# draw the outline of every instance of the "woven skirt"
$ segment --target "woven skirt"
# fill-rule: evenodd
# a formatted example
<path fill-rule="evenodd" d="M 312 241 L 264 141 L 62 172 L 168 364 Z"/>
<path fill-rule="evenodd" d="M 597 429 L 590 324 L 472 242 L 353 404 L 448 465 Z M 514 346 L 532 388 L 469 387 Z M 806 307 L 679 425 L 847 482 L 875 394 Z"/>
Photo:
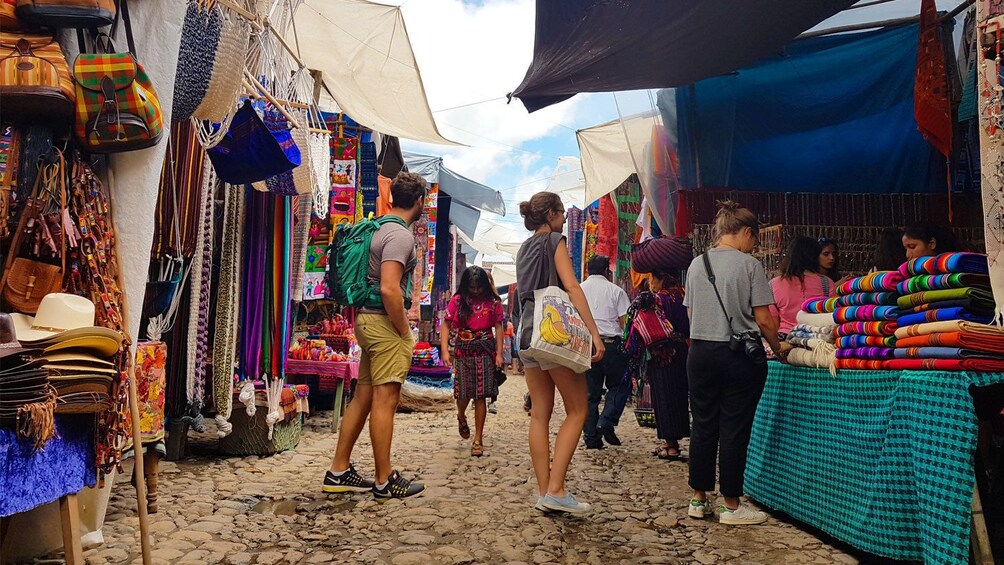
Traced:
<path fill-rule="evenodd" d="M 475 400 L 498 397 L 498 385 L 495 381 L 496 366 L 495 361 L 496 345 L 495 338 L 490 336 L 490 331 L 488 337 L 482 337 L 471 340 L 462 340 L 457 342 L 454 357 L 454 396 L 458 399 L 471 399 Z"/>

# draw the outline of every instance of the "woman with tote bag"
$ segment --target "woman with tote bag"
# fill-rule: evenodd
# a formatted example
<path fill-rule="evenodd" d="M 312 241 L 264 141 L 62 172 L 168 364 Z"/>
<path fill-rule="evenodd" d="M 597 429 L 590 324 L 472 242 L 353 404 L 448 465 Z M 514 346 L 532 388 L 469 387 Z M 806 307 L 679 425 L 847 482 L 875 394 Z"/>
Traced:
<path fill-rule="evenodd" d="M 580 438 L 587 415 L 587 385 L 584 373 L 590 364 L 601 360 L 605 350 L 584 295 L 577 281 L 562 231 L 565 221 L 565 211 L 559 196 L 541 191 L 519 206 L 525 227 L 535 233 L 521 246 L 516 259 L 518 292 L 522 312 L 519 331 L 519 356 L 525 367 L 527 385 L 533 407 L 529 435 L 530 453 L 539 488 L 538 510 L 578 514 L 588 512 L 591 505 L 579 502 L 565 488 L 565 477 Z M 555 389 L 561 394 L 567 416 L 558 431 L 552 460 L 549 442 L 549 424 L 553 412 Z"/>

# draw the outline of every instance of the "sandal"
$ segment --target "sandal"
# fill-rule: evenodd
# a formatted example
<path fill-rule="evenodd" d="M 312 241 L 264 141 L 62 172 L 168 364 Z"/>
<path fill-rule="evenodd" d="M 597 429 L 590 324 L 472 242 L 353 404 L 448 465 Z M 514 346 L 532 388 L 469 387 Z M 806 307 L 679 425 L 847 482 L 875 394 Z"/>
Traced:
<path fill-rule="evenodd" d="M 473 442 L 471 448 L 471 456 L 478 457 L 483 456 L 484 452 L 484 445 L 480 442 Z"/>
<path fill-rule="evenodd" d="M 466 419 L 458 419 L 458 430 L 461 438 L 466 440 L 470 438 L 470 430 Z"/>
<path fill-rule="evenodd" d="M 680 452 L 679 448 L 664 447 L 659 450 L 657 457 L 661 460 L 686 462 L 688 459 Z M 669 452 L 674 449 L 677 453 L 673 454 Z"/>

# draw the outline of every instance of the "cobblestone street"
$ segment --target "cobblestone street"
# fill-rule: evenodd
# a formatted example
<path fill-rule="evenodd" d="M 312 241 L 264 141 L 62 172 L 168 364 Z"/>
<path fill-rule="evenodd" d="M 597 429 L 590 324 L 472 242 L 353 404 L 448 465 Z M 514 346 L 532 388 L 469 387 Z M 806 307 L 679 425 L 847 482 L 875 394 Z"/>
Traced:
<path fill-rule="evenodd" d="M 215 434 L 193 439 L 193 456 L 177 463 L 162 462 L 158 513 L 150 516 L 155 562 L 249 564 L 356 562 L 400 565 L 434 563 L 764 563 L 856 563 L 856 559 L 792 526 L 772 519 L 764 526 L 733 528 L 686 518 L 686 464 L 661 461 L 649 454 L 656 445 L 654 431 L 638 427 L 629 407 L 618 431 L 625 446 L 576 453 L 569 479 L 569 490 L 594 506 L 593 512 L 582 519 L 546 516 L 533 510 L 534 486 L 526 442 L 527 417 L 520 407 L 525 382 L 517 376 L 502 388 L 498 415 L 489 415 L 485 437 L 486 457 L 470 458 L 469 444 L 458 437 L 454 413 L 398 415 L 393 460 L 404 476 L 426 481 L 430 489 L 420 498 L 378 504 L 368 495 L 324 495 L 319 487 L 336 441 L 329 429 L 330 413 L 314 414 L 308 419 L 298 448 L 272 457 L 225 458 L 211 454 Z M 127 481 L 117 482 L 104 529 L 105 545 L 85 552 L 89 564 L 138 562 L 139 552 L 134 494 Z M 353 458 L 365 476 L 373 473 L 368 434 L 365 430 Z"/>

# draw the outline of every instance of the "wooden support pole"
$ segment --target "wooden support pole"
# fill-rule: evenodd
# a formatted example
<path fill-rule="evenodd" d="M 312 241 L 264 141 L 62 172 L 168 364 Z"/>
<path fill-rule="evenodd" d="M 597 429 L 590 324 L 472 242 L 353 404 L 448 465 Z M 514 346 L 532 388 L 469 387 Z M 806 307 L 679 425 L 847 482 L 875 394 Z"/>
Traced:
<path fill-rule="evenodd" d="M 85 565 L 81 541 L 79 509 L 76 494 L 69 494 L 59 498 L 59 507 L 65 558 L 67 565 Z"/>
<path fill-rule="evenodd" d="M 299 123 L 273 95 L 245 68 L 244 73 L 246 81 L 245 86 L 250 90 L 259 92 L 262 96 L 276 107 L 288 121 L 291 127 L 297 128 L 301 127 Z"/>

